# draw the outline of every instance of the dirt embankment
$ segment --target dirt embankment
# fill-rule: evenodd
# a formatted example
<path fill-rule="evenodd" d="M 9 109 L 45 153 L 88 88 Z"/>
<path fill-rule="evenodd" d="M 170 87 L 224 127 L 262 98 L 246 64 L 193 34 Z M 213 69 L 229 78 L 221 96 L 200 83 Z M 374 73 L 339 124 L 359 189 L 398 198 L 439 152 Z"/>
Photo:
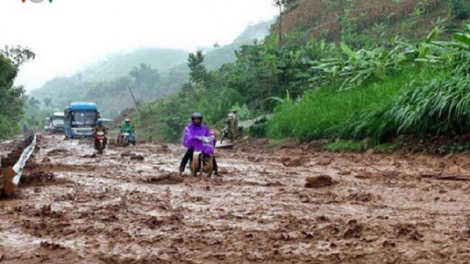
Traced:
<path fill-rule="evenodd" d="M 455 155 L 443 157 L 414 154 L 336 154 L 320 152 L 315 145 L 291 146 L 270 150 L 261 146 L 267 144 L 259 141 L 231 150 L 216 150 L 223 178 L 190 178 L 188 170 L 182 178 L 175 173 L 184 150 L 177 145 L 144 144 L 126 149 L 112 146 L 102 155 L 94 155 L 89 141 L 63 141 L 59 136 L 46 136 L 40 142 L 40 149 L 31 162 L 28 173 L 36 177 L 25 177 L 14 199 L 0 201 L 0 263 L 260 263 L 460 263 L 466 263 L 470 257 L 470 210 L 468 206 L 470 195 L 470 158 L 465 155 Z"/>

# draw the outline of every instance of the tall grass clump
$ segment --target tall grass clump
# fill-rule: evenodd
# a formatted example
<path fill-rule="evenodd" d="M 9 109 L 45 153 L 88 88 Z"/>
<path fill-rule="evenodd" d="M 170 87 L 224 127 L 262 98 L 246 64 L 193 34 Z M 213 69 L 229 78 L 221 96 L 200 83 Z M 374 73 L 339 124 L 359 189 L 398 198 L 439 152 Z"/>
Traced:
<path fill-rule="evenodd" d="M 275 116 L 269 121 L 267 129 L 268 136 L 275 138 L 294 137 L 302 141 L 308 141 L 316 139 L 332 138 L 359 139 L 370 137 L 379 141 L 393 135 L 399 126 L 395 121 L 386 115 L 397 93 L 418 75 L 417 70 L 408 70 L 391 79 L 366 86 L 342 91 L 324 88 L 310 92 L 300 99 L 295 101 L 290 100 L 282 103 L 277 107 Z"/>
<path fill-rule="evenodd" d="M 430 81 L 413 89 L 409 89 L 398 96 L 386 116 L 397 121 L 400 125 L 398 129 L 399 133 L 422 135 L 428 133 L 436 135 L 443 135 L 452 136 L 470 132 L 470 75 L 467 73 L 460 73 L 453 71 L 452 73 L 440 76 L 435 79 Z"/>
<path fill-rule="evenodd" d="M 426 49 L 427 55 L 417 61 L 426 63 L 440 72 L 433 79 L 405 91 L 397 97 L 387 116 L 395 120 L 400 124 L 398 132 L 402 133 L 422 135 L 426 133 L 437 135 L 441 135 L 452 136 L 470 132 L 470 40 L 470 24 L 464 27 L 462 32 L 454 34 L 451 41 L 432 41 L 421 46 Z"/>

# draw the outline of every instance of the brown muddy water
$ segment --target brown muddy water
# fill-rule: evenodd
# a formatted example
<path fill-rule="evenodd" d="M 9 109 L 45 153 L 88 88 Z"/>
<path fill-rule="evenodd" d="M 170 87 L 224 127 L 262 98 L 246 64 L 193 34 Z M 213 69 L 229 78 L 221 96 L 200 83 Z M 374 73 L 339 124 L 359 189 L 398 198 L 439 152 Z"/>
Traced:
<path fill-rule="evenodd" d="M 320 152 L 299 146 L 262 151 L 254 146 L 229 150 L 217 149 L 217 155 L 223 177 L 202 178 L 189 176 L 188 168 L 182 178 L 178 176 L 177 168 L 184 151 L 179 145 L 143 144 L 126 148 L 111 146 L 101 155 L 95 155 L 90 140 L 62 140 L 62 136 L 45 136 L 39 139 L 39 151 L 35 154 L 27 173 L 13 198 L 0 200 L 0 263 L 270 263 L 470 263 L 470 155 L 455 155 L 443 157 L 412 154 L 336 154 Z"/>

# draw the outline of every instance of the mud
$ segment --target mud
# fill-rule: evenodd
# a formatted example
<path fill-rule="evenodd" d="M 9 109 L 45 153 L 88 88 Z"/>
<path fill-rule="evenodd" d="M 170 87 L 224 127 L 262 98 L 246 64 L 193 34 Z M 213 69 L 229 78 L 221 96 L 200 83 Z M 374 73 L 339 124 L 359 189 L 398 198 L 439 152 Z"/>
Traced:
<path fill-rule="evenodd" d="M 335 154 L 318 152 L 315 146 L 295 145 L 269 150 L 265 141 L 250 140 L 250 144 L 229 150 L 216 150 L 223 177 L 202 178 L 189 176 L 188 169 L 181 178 L 176 170 L 184 151 L 180 146 L 144 143 L 125 148 L 110 145 L 103 155 L 95 155 L 90 140 L 64 140 L 59 136 L 44 136 L 26 176 L 12 199 L 0 200 L 0 263 L 286 263 L 467 263 L 470 258 L 470 208 L 468 204 L 470 196 L 470 156 L 464 155 L 435 156 L 414 154 Z"/>

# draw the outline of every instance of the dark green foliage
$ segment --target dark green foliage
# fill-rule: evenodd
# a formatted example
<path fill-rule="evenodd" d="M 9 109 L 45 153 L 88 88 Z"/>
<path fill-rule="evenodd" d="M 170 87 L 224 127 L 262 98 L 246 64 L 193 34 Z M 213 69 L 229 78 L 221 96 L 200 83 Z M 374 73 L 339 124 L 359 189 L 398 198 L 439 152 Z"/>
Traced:
<path fill-rule="evenodd" d="M 206 68 L 203 63 L 204 61 L 204 57 L 205 57 L 202 53 L 202 51 L 198 50 L 195 55 L 194 53 L 189 54 L 188 62 L 188 66 L 190 70 L 190 81 L 193 82 L 198 85 L 204 85 L 208 78 L 208 74 Z"/>
<path fill-rule="evenodd" d="M 4 50 L 0 50 L 0 138 L 1 138 L 13 135 L 19 127 L 18 124 L 22 120 L 24 112 L 23 108 L 24 104 L 22 97 L 24 93 L 24 90 L 22 86 L 17 87 L 13 86 L 14 80 L 18 72 L 18 67 L 30 59 L 34 59 L 35 55 L 32 51 L 18 47 L 13 48 L 7 46 Z"/>
<path fill-rule="evenodd" d="M 266 137 L 266 128 L 268 123 L 268 119 L 267 118 L 263 118 L 259 120 L 257 120 L 248 130 L 247 128 L 249 136 L 258 137 Z"/>
<path fill-rule="evenodd" d="M 466 0 L 450 0 L 451 10 L 452 16 L 457 19 L 461 20 L 468 19 L 470 16 L 470 2 Z"/>

